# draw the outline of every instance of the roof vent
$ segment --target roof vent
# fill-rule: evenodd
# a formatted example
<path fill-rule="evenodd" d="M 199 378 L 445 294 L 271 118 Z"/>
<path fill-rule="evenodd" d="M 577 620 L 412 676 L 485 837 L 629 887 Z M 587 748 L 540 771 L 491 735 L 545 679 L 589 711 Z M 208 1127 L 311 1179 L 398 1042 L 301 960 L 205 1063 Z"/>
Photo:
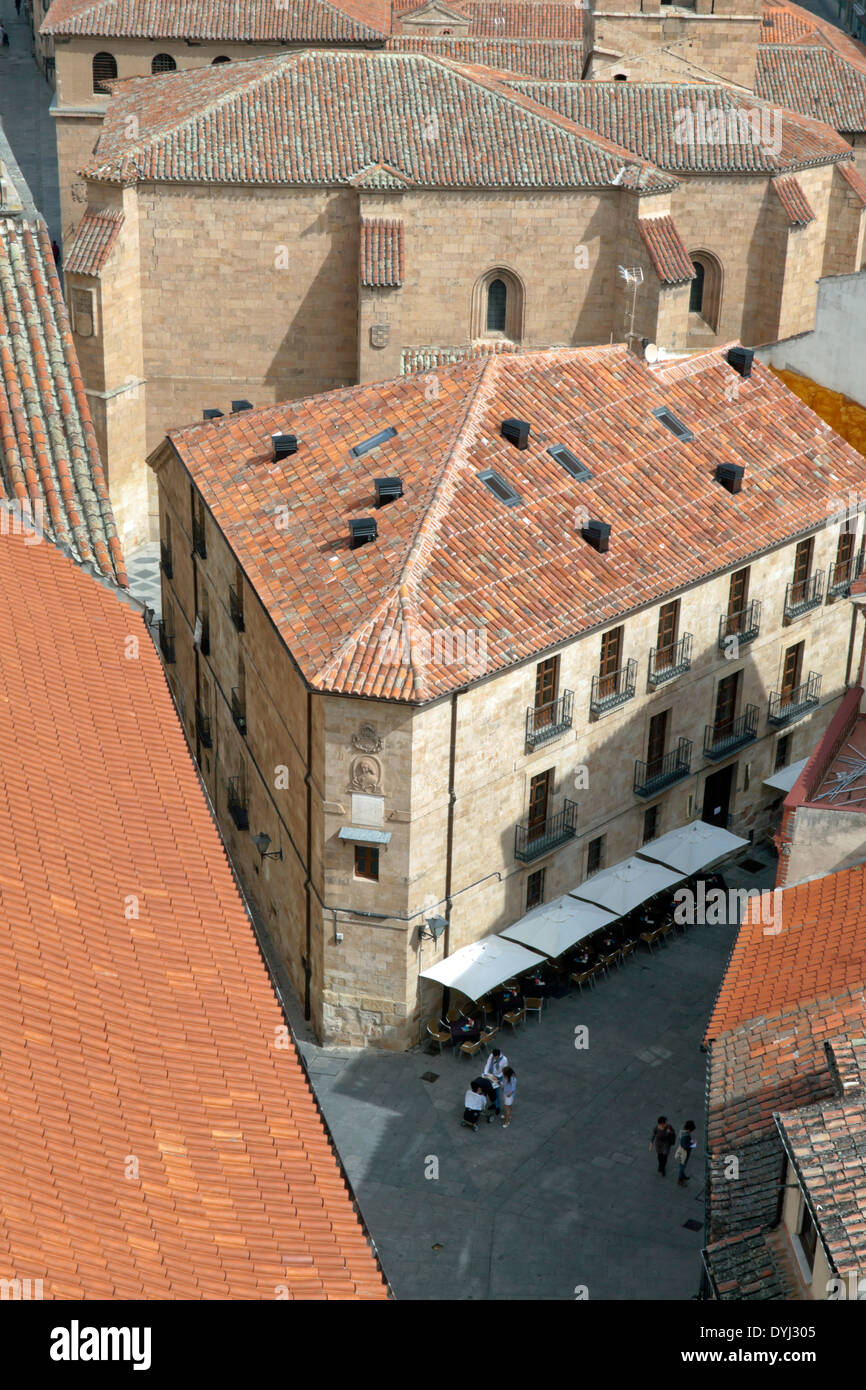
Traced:
<path fill-rule="evenodd" d="M 370 517 L 353 520 L 349 521 L 350 538 L 350 548 L 355 549 L 377 539 L 378 535 L 378 528 L 376 520 Z"/>
<path fill-rule="evenodd" d="M 205 409 L 203 412 L 203 420 L 212 420 L 218 418 L 223 418 L 224 414 L 221 410 L 213 408 L 214 409 Z"/>
<path fill-rule="evenodd" d="M 287 457 L 297 452 L 298 447 L 297 438 L 294 434 L 272 433 L 273 453 L 273 457 L 274 461 L 278 461 Z"/>
<path fill-rule="evenodd" d="M 530 423 L 521 420 L 511 418 L 501 421 L 501 435 L 519 450 L 525 450 L 528 446 L 530 431 Z"/>
<path fill-rule="evenodd" d="M 249 400 L 243 399 L 239 400 L 233 400 L 231 404 L 232 413 L 236 413 L 254 408 Z"/>
<path fill-rule="evenodd" d="M 751 375 L 754 356 L 754 350 L 738 347 L 733 347 L 728 350 L 726 357 L 727 362 L 744 378 L 748 379 Z"/>
<path fill-rule="evenodd" d="M 397 432 L 394 427 L 389 427 L 379 432 L 366 440 L 352 447 L 351 452 L 355 457 L 359 457 L 382 444 L 395 436 Z"/>
<path fill-rule="evenodd" d="M 403 496 L 402 480 L 398 477 L 382 477 L 374 480 L 376 495 L 376 503 L 377 509 Z"/>
<path fill-rule="evenodd" d="M 738 494 L 742 488 L 742 482 L 745 470 L 743 466 L 727 463 L 719 463 L 716 469 L 716 478 L 731 494 Z"/>
<path fill-rule="evenodd" d="M 609 538 L 611 530 L 610 524 L 595 520 L 588 520 L 582 530 L 582 537 L 600 553 L 607 553 L 609 546 Z"/>

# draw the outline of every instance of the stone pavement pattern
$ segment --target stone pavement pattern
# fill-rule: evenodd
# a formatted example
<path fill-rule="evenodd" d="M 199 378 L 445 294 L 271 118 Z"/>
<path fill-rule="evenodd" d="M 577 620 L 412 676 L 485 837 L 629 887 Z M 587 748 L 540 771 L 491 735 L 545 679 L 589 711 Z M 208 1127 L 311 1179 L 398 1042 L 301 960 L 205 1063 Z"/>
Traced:
<path fill-rule="evenodd" d="M 49 111 L 54 92 L 43 77 L 33 57 L 29 22 L 16 15 L 13 0 L 0 0 L 0 15 L 10 36 L 10 47 L 0 50 L 0 116 L 8 139 L 37 207 L 46 221 L 52 239 L 60 240 L 60 209 L 56 141 L 54 123 Z"/>
<path fill-rule="evenodd" d="M 518 1093 L 511 1127 L 480 1124 L 477 1134 L 459 1125 L 465 1088 L 484 1063 L 451 1055 L 429 1056 L 420 1050 L 401 1055 L 323 1049 L 299 1038 L 315 1090 L 397 1299 L 574 1299 L 577 1286 L 586 1285 L 590 1300 L 690 1300 L 699 1290 L 703 1228 L 705 1059 L 700 1042 L 736 933 L 736 926 L 693 926 L 650 956 L 644 950 L 592 991 L 546 1003 L 540 1024 L 532 1017 L 514 1035 L 506 1027 L 497 1039 L 518 1073 Z M 663 1111 L 677 1127 L 694 1118 L 699 1146 L 691 1157 L 689 1187 L 678 1189 L 673 1157 L 663 1180 L 648 1149 L 653 1124 Z M 754 851 L 766 867 L 761 874 L 725 871 L 729 887 L 771 888 L 775 870 L 765 850 Z M 578 1024 L 589 1027 L 589 1049 L 576 1050 L 573 1031 Z M 439 1179 L 424 1178 L 431 1156 L 439 1160 Z M 694 1232 L 683 1227 L 688 1218 L 702 1223 Z M 436 1082 L 421 1080 L 425 1071 L 437 1074 Z"/>

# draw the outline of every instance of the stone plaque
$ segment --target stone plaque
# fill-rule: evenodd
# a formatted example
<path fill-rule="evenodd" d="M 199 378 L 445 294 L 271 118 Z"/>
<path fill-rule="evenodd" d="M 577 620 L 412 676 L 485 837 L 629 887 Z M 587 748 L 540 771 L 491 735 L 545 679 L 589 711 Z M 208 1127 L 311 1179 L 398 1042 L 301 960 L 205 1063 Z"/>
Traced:
<path fill-rule="evenodd" d="M 390 336 L 390 324 L 379 323 L 371 325 L 370 336 L 371 345 L 375 348 L 381 349 L 388 345 Z"/>
<path fill-rule="evenodd" d="M 380 826 L 384 824 L 384 798 L 379 796 L 352 793 L 352 824 L 358 826 Z"/>

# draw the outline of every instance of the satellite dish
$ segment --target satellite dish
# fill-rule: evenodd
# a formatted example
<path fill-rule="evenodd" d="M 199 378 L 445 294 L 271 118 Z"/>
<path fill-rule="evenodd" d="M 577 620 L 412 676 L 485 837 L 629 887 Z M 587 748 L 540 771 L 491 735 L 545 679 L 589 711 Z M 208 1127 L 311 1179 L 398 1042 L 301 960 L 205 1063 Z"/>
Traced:
<path fill-rule="evenodd" d="M 652 341 L 646 344 L 644 352 L 645 360 L 650 363 L 654 363 L 659 360 L 660 350 L 658 345 Z"/>

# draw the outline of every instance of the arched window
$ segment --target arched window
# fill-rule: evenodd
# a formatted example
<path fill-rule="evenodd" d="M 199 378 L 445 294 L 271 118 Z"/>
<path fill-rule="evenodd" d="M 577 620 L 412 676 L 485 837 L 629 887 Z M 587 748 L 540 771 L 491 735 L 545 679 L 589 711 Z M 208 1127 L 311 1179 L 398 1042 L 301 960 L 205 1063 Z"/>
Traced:
<path fill-rule="evenodd" d="M 507 317 L 507 286 L 502 279 L 497 277 L 490 281 L 487 290 L 486 328 L 488 332 L 505 333 Z"/>
<path fill-rule="evenodd" d="M 690 285 L 689 306 L 689 313 L 698 315 L 709 328 L 718 333 L 721 319 L 722 287 L 723 277 L 721 264 L 713 254 L 704 251 L 689 254 L 695 273 Z"/>
<path fill-rule="evenodd" d="M 614 76 L 614 80 L 619 81 L 627 81 L 628 79 L 626 74 L 622 73 L 616 73 Z"/>
<path fill-rule="evenodd" d="M 100 52 L 94 55 L 92 65 L 93 93 L 106 93 L 108 89 L 104 84 L 108 81 L 117 77 L 118 73 L 116 60 L 112 54 L 105 52 Z"/>
<path fill-rule="evenodd" d="M 151 68 L 152 74 L 157 74 L 176 70 L 176 62 L 172 56 L 164 53 L 160 53 L 153 58 Z"/>
<path fill-rule="evenodd" d="M 232 60 L 226 56 L 218 56 L 213 60 L 211 65 L 217 65 L 229 63 Z"/>

